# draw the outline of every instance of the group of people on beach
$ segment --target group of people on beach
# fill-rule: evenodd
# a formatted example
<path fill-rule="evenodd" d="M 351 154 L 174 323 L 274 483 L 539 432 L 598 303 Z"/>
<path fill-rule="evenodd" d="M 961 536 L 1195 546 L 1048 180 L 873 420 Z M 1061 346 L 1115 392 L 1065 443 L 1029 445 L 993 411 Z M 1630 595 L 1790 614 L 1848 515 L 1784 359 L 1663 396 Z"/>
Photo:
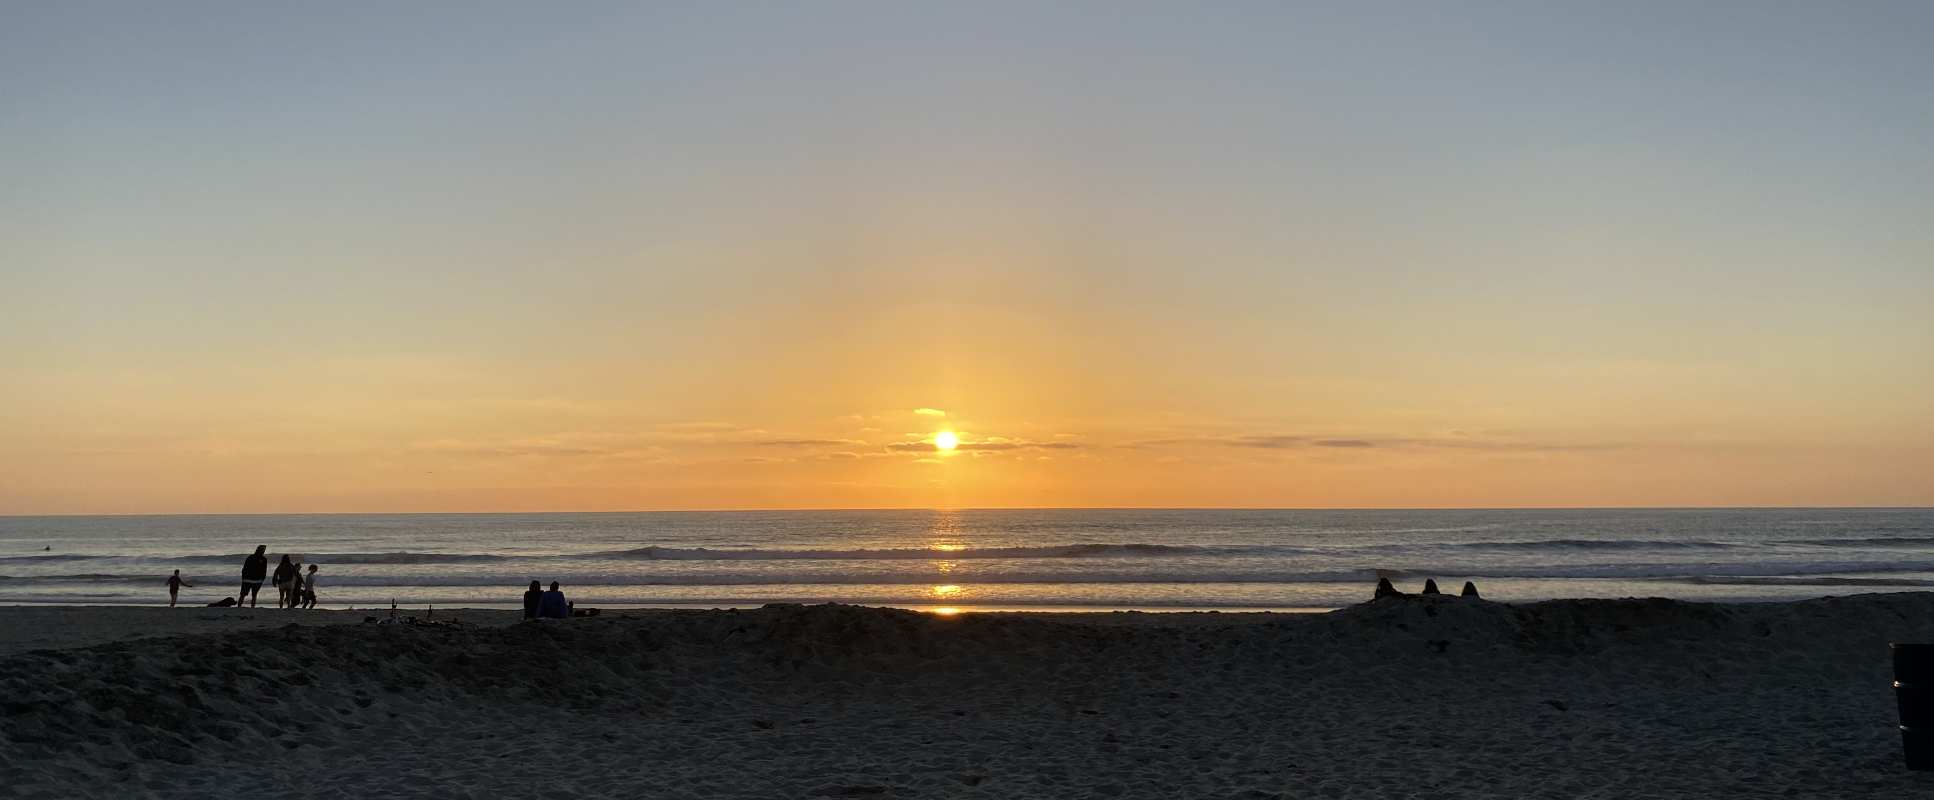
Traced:
<path fill-rule="evenodd" d="M 553 580 L 548 591 L 544 590 L 538 580 L 532 580 L 523 596 L 524 620 L 553 619 L 568 619 L 572 614 L 572 605 L 566 598 L 558 582 Z"/>
<path fill-rule="evenodd" d="M 289 609 L 301 608 L 313 609 L 317 603 L 315 589 L 318 566 L 310 563 L 305 574 L 300 563 L 284 553 L 273 574 L 273 583 L 278 593 L 277 607 Z M 265 545 L 258 545 L 254 553 L 245 558 L 242 569 L 240 592 L 233 600 L 225 598 L 209 606 L 240 606 L 246 601 L 249 607 L 256 608 L 258 592 L 269 575 Z M 194 586 L 182 577 L 178 569 L 167 580 L 171 608 L 176 605 L 180 588 Z"/>
<path fill-rule="evenodd" d="M 317 603 L 315 588 L 318 565 L 309 564 L 305 573 L 301 564 L 285 553 L 271 576 L 278 593 L 277 607 L 313 609 Z M 545 619 L 567 619 L 573 615 L 573 605 L 565 596 L 558 582 L 553 581 L 546 592 L 539 581 L 533 579 L 523 597 L 524 618 L 528 620 Z M 240 607 L 245 601 L 250 608 L 257 607 L 257 596 L 264 582 L 270 579 L 265 545 L 258 545 L 254 553 L 245 558 L 242 568 L 240 593 L 232 600 L 227 598 L 209 605 Z M 193 586 L 176 569 L 167 582 L 170 606 L 175 608 L 180 588 Z"/>

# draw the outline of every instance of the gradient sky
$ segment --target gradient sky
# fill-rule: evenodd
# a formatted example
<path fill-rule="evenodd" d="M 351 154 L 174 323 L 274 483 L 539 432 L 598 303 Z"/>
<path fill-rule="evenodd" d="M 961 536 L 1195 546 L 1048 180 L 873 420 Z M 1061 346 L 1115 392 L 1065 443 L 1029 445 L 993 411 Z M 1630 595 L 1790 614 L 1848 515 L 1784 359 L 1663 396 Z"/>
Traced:
<path fill-rule="evenodd" d="M 690 4 L 44 2 L 0 9 L 0 513 L 611 509 L 926 506 L 1284 506 L 1934 505 L 1934 3 L 929 3 Z M 943 455 L 924 443 L 944 428 L 967 444 Z"/>

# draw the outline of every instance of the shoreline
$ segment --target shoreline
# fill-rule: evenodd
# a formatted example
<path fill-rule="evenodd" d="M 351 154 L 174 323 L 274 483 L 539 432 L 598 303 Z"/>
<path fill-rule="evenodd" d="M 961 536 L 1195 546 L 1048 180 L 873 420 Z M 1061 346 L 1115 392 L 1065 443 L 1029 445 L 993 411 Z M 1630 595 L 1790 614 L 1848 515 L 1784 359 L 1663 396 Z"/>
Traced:
<path fill-rule="evenodd" d="M 1045 605 L 945 603 L 899 604 L 875 604 L 830 600 L 809 602 L 677 603 L 596 603 L 595 607 L 608 611 L 690 610 L 755 610 L 770 605 L 831 605 L 946 613 L 1002 613 L 1093 614 L 1124 613 L 1164 614 L 1171 613 L 1276 614 L 1328 613 L 1348 606 L 1302 607 L 1295 606 L 1107 605 Z M 160 603 L 22 601 L 0 600 L 0 608 L 172 608 Z M 436 609 L 491 611 L 520 611 L 521 603 L 467 603 L 459 605 L 435 605 Z M 318 604 L 314 610 L 331 611 L 387 611 L 389 607 Z M 172 609 L 233 610 L 237 607 L 179 604 Z M 423 611 L 432 606 L 399 603 L 398 611 Z M 270 605 L 245 610 L 285 611 Z"/>
<path fill-rule="evenodd" d="M 488 797 L 531 792 L 659 797 L 1504 797 L 1917 796 L 1932 778 L 1902 768 L 1886 643 L 1934 640 L 1934 593 L 1894 593 L 1731 605 L 1647 599 L 1504 603 L 1447 596 L 1391 597 L 1320 614 L 1028 613 L 931 614 L 869 607 L 777 605 L 755 610 L 647 610 L 525 625 L 516 611 L 437 609 L 463 626 L 362 625 L 362 612 L 103 607 L 0 607 L 0 783 L 24 792 L 94 793 L 111 783 L 157 797 L 202 797 L 242 783 L 332 795 Z"/>

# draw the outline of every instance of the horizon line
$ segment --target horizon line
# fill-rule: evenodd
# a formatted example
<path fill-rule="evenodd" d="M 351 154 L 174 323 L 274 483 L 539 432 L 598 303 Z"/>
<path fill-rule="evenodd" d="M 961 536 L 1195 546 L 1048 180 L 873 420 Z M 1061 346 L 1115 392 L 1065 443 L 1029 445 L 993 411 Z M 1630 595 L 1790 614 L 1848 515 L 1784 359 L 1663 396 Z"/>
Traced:
<path fill-rule="evenodd" d="M 676 508 L 611 510 L 463 511 L 242 511 L 220 512 L 0 513 L 0 519 L 83 517 L 200 517 L 249 516 L 453 516 L 578 514 L 583 515 L 748 513 L 832 513 L 908 511 L 1294 511 L 1325 512 L 1362 511 L 1686 511 L 1759 510 L 1934 511 L 1934 505 L 1667 505 L 1547 506 L 1528 505 L 1522 506 L 1061 506 L 980 506 L 946 507 L 924 506 Z"/>

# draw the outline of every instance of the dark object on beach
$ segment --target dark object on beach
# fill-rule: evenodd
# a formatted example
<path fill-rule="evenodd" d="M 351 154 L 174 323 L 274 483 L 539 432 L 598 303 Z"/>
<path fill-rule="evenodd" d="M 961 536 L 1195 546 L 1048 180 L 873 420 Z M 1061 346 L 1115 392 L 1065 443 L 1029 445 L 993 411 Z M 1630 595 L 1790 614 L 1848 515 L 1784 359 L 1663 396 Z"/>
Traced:
<path fill-rule="evenodd" d="M 523 596 L 523 611 L 525 620 L 535 620 L 538 616 L 538 610 L 543 591 L 540 581 L 532 580 Z"/>
<path fill-rule="evenodd" d="M 1375 591 L 1374 598 L 1378 599 L 1395 596 L 1402 596 L 1403 593 L 1396 589 L 1388 578 L 1380 578 L 1377 584 Z"/>
<path fill-rule="evenodd" d="M 233 607 L 238 605 L 234 598 L 225 597 L 220 600 L 213 602 L 207 604 L 207 607 Z"/>
<path fill-rule="evenodd" d="M 266 545 L 258 545 L 254 553 L 245 559 L 242 571 L 242 584 L 235 603 L 238 607 L 245 597 L 254 608 L 260 587 L 267 575 Z"/>
<path fill-rule="evenodd" d="M 1481 599 L 1478 591 L 1473 582 L 1466 581 L 1461 591 L 1461 596 L 1466 598 Z"/>
<path fill-rule="evenodd" d="M 597 617 L 600 613 L 600 609 L 596 608 L 582 609 L 576 609 L 573 603 L 571 610 L 571 617 Z"/>
<path fill-rule="evenodd" d="M 313 609 L 317 602 L 315 588 L 316 574 L 319 566 L 313 563 L 308 565 L 306 576 L 297 576 L 297 584 L 299 589 L 297 601 L 300 607 L 304 609 Z"/>
<path fill-rule="evenodd" d="M 168 578 L 166 583 L 170 598 L 169 607 L 175 607 L 177 602 L 179 589 L 185 586 L 192 588 L 194 585 L 188 582 L 180 576 L 180 572 L 178 569 L 173 571 L 172 575 Z"/>
<path fill-rule="evenodd" d="M 1426 583 L 1421 594 L 1432 595 L 1437 595 L 1442 593 L 1433 579 L 1427 579 Z"/>
<path fill-rule="evenodd" d="M 1934 643 L 1895 643 L 1891 645 L 1895 678 L 1894 687 L 1906 766 L 1909 770 L 1934 771 Z"/>
<path fill-rule="evenodd" d="M 549 591 L 544 592 L 540 598 L 538 613 L 539 619 L 564 619 L 570 617 L 570 605 L 562 591 L 558 582 L 552 581 Z"/>

